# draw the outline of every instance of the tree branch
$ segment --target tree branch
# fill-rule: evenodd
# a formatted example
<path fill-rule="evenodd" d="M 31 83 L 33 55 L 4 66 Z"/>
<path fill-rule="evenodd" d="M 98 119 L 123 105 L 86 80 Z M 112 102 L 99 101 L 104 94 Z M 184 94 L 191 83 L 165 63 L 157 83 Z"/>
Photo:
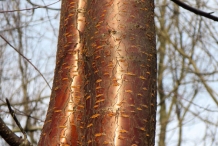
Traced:
<path fill-rule="evenodd" d="M 1 136 L 9 145 L 14 146 L 18 146 L 25 140 L 19 137 L 9 129 L 1 118 L 0 119 L 0 134 Z"/>
<path fill-rule="evenodd" d="M 21 56 L 29 63 L 30 63 L 31 66 L 34 67 L 34 68 L 42 77 L 47 84 L 50 89 L 51 89 L 51 87 L 48 82 L 43 75 L 32 62 L 28 59 L 20 52 L 19 51 L 19 50 L 14 47 L 8 40 L 7 42 L 7 38 L 6 40 L 1 34 L 0 37 L 12 48 Z"/>
<path fill-rule="evenodd" d="M 192 7 L 178 0 L 170 0 L 172 1 L 178 5 L 184 8 L 185 9 L 190 11 L 196 14 L 197 15 L 203 16 L 207 18 L 211 19 L 215 21 L 218 21 L 218 17 L 211 15 L 213 12 L 208 13 Z"/>
<path fill-rule="evenodd" d="M 27 139 L 27 137 L 26 133 L 20 124 L 14 112 L 11 107 L 10 103 L 8 99 L 6 99 L 6 101 L 9 111 L 15 122 L 23 134 L 24 135 L 24 139 Z"/>
<path fill-rule="evenodd" d="M 47 5 L 43 6 L 33 3 L 31 0 L 27 0 L 27 2 L 34 6 L 37 6 L 37 8 L 45 8 L 53 10 L 57 10 L 59 11 L 61 10 L 57 8 L 53 8 L 47 7 L 54 4 L 60 1 L 61 0 L 58 0 L 58 1 L 46 6 Z"/>
<path fill-rule="evenodd" d="M 19 137 L 9 129 L 2 119 L 0 117 L 0 136 L 11 146 L 32 146 L 30 142 L 28 141 L 27 136 L 25 132 L 21 126 L 15 115 L 13 110 L 12 109 L 8 100 L 7 98 L 6 100 L 10 113 L 18 126 L 24 135 L 24 138 Z"/>
<path fill-rule="evenodd" d="M 32 3 L 30 0 L 28 0 L 26 1 L 35 7 L 23 9 L 11 10 L 3 11 L 5 10 L 1 11 L 0 12 L 1 13 L 7 13 L 5 12 L 9 13 L 8 12 L 23 11 L 32 10 L 36 9 L 43 8 L 54 10 L 61 10 L 57 8 L 52 8 L 48 7 L 59 2 L 60 0 L 57 1 L 53 3 L 43 6 Z"/>

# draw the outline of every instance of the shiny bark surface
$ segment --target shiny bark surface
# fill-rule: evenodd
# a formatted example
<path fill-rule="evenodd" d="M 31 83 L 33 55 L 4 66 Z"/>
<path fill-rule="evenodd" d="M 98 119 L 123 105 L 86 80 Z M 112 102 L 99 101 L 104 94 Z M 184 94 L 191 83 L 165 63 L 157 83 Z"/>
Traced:
<path fill-rule="evenodd" d="M 63 0 L 57 57 L 57 62 L 53 89 L 49 109 L 41 137 L 39 145 L 43 145 L 100 146 L 150 146 L 154 145 L 156 106 L 156 60 L 154 14 L 154 0 L 87 0 L 75 0 L 71 1 Z"/>
<path fill-rule="evenodd" d="M 60 25 L 59 37 L 57 54 L 56 59 L 56 65 L 55 74 L 51 97 L 48 111 L 42 132 L 40 140 L 38 145 L 42 146 L 73 145 L 77 145 L 77 142 L 81 140 L 82 136 L 80 130 L 81 123 L 81 119 L 83 115 L 84 104 L 83 99 L 84 96 L 83 91 L 83 67 L 84 65 L 82 57 L 82 51 L 83 45 L 82 38 L 85 22 L 84 11 L 85 13 L 86 4 L 85 0 L 62 0 L 62 7 Z"/>

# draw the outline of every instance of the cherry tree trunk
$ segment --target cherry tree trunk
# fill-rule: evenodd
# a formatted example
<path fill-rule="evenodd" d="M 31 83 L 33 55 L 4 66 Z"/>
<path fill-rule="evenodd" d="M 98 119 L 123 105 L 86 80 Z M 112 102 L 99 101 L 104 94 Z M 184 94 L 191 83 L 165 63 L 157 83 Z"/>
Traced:
<path fill-rule="evenodd" d="M 156 102 L 156 53 L 154 17 L 154 0 L 62 0 L 61 16 L 59 38 L 55 74 L 51 97 L 48 111 L 38 146 L 104 146 L 151 146 L 155 144 Z"/>

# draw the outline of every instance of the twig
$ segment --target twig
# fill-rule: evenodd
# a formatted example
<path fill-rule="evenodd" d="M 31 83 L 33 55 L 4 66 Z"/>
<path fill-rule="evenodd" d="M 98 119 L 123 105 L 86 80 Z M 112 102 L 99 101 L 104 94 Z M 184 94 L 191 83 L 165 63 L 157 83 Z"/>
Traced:
<path fill-rule="evenodd" d="M 22 142 L 21 140 L 19 146 L 32 146 L 32 144 L 28 141 L 26 133 L 20 124 L 20 123 L 15 115 L 14 111 L 11 107 L 9 100 L 6 98 L 6 101 L 9 111 L 15 122 L 21 131 L 23 133 L 24 137 L 22 140 Z"/>
<path fill-rule="evenodd" d="M 53 8 L 49 8 L 48 6 L 52 5 L 59 2 L 61 0 L 58 0 L 58 1 L 46 6 L 42 6 L 34 3 L 30 0 L 27 0 L 27 2 L 34 6 L 36 6 L 40 8 L 45 8 L 53 10 L 59 10 L 61 9 Z"/>
<path fill-rule="evenodd" d="M 184 8 L 185 9 L 190 11 L 198 15 L 203 16 L 207 18 L 211 19 L 215 21 L 218 21 L 218 17 L 211 15 L 213 12 L 210 12 L 208 13 L 192 7 L 178 0 L 170 0 L 172 1 L 178 5 Z"/>
<path fill-rule="evenodd" d="M 6 102 L 8 106 L 10 113 L 18 126 L 21 131 L 24 135 L 24 138 L 18 137 L 15 133 L 11 131 L 1 118 L 0 119 L 0 135 L 9 145 L 14 146 L 32 146 L 32 144 L 28 141 L 27 136 L 25 132 L 21 126 L 15 115 L 13 110 L 12 109 L 8 100 L 7 98 L 6 101 Z"/>
<path fill-rule="evenodd" d="M 24 11 L 36 9 L 41 8 L 48 8 L 48 6 L 50 6 L 59 2 L 60 0 L 57 1 L 53 3 L 43 6 L 40 6 L 29 2 L 31 1 L 27 0 L 29 3 L 37 7 L 28 8 L 24 9 L 13 10 L 1 11 L 0 12 L 1 13 L 11 12 L 20 11 Z M 56 10 L 61 10 L 59 9 L 51 8 L 49 9 Z"/>
<path fill-rule="evenodd" d="M 10 47 L 11 47 L 21 56 L 29 63 L 30 63 L 33 68 L 34 66 L 34 68 L 42 77 L 47 84 L 50 89 L 51 89 L 51 88 L 48 82 L 43 75 L 36 67 L 32 62 L 28 59 L 20 52 L 19 51 L 18 49 L 17 49 L 8 41 L 1 35 L 0 36 Z"/>
<path fill-rule="evenodd" d="M 20 123 L 17 118 L 15 114 L 13 109 L 12 109 L 9 101 L 6 97 L 6 102 L 10 113 L 14 120 L 17 125 L 22 133 L 23 133 L 24 137 L 24 139 L 27 139 L 27 137 L 26 133 L 20 124 Z"/>

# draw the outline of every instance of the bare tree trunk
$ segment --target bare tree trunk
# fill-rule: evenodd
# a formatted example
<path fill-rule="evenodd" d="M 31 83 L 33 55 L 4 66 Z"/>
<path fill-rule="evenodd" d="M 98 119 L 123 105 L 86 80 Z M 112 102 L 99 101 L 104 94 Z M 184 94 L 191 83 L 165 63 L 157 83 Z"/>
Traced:
<path fill-rule="evenodd" d="M 82 51 L 83 45 L 82 38 L 82 34 L 85 22 L 84 16 L 85 8 L 85 1 L 81 0 L 63 0 L 62 5 L 59 36 L 58 49 L 56 59 L 56 65 L 55 74 L 52 92 L 48 111 L 45 123 L 42 132 L 40 140 L 39 145 L 44 146 L 63 144 L 76 145 L 79 137 L 82 137 L 80 130 L 80 125 L 83 112 L 84 105 L 83 98 L 84 97 L 83 90 L 84 83 L 83 82 L 83 68 Z"/>
<path fill-rule="evenodd" d="M 155 38 L 154 15 L 154 1 L 136 0 L 119 0 L 115 1 L 103 0 L 91 0 L 87 1 L 83 0 L 62 0 L 62 6 L 61 19 L 57 57 L 57 61 L 53 88 L 47 116 L 39 144 L 40 146 L 49 145 L 69 145 L 73 146 L 80 145 L 90 145 L 141 146 L 150 146 L 154 145 L 155 130 L 156 102 L 156 59 Z"/>

